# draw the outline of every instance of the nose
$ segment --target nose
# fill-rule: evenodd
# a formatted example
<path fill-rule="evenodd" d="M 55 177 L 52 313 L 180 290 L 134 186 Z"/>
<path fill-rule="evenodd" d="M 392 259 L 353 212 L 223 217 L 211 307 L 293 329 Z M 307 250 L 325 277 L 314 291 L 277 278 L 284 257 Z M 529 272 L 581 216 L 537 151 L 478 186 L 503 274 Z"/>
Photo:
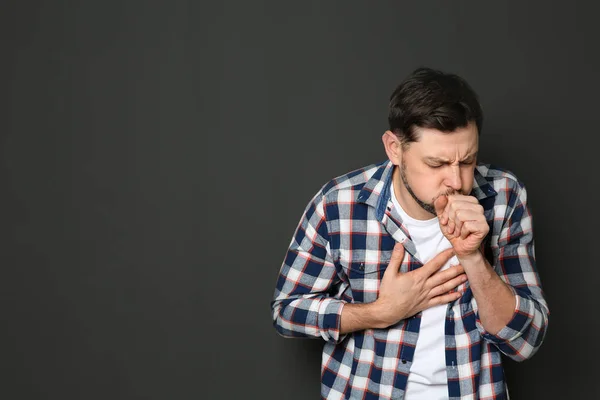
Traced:
<path fill-rule="evenodd" d="M 449 170 L 449 174 L 446 181 L 447 186 L 448 186 L 455 190 L 459 191 L 462 187 L 462 181 L 460 171 L 460 167 L 457 165 L 452 165 L 447 169 Z"/>

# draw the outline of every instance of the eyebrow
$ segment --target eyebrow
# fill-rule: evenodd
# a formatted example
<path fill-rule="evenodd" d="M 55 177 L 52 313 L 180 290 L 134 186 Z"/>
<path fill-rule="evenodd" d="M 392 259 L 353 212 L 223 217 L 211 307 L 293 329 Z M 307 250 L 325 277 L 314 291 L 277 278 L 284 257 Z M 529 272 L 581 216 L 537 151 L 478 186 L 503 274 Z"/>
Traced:
<path fill-rule="evenodd" d="M 424 157 L 424 161 L 439 163 L 446 164 L 451 162 L 447 159 L 438 157 L 431 157 L 427 156 L 429 157 Z M 479 152 L 475 152 L 463 158 L 460 162 L 471 161 L 472 159 L 477 157 L 478 153 Z"/>

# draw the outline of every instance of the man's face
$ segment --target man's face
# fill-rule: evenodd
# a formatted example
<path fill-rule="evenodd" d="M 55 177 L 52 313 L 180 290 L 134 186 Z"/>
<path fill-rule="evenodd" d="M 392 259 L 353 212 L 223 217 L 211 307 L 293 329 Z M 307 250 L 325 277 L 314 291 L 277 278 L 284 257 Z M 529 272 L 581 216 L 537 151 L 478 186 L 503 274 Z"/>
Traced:
<path fill-rule="evenodd" d="M 419 140 L 411 143 L 401 151 L 399 166 L 394 173 L 394 179 L 396 190 L 396 196 L 407 213 L 417 219 L 428 219 L 435 215 L 435 210 L 433 204 L 436 198 L 442 195 L 457 194 L 468 195 L 471 191 L 473 184 L 474 169 L 476 165 L 478 146 L 478 134 L 476 125 L 472 123 L 451 133 L 444 133 L 433 129 L 417 128 Z"/>

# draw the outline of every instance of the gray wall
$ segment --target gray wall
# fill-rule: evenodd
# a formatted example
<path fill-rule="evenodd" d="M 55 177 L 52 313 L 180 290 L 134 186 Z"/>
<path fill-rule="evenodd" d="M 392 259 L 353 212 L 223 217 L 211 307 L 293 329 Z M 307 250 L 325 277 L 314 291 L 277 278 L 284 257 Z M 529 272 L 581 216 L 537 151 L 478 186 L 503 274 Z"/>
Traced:
<path fill-rule="evenodd" d="M 600 35 L 596 16 L 584 1 L 549 5 L 547 1 L 473 2 L 324 2 L 196 1 L 3 1 L 0 13 L 1 46 L 0 171 L 1 399 L 242 399 L 296 399 L 319 398 L 320 341 L 281 339 L 271 326 L 269 304 L 280 264 L 305 204 L 326 180 L 386 157 L 379 138 L 386 128 L 387 100 L 396 84 L 416 66 L 425 65 L 462 74 L 481 95 L 486 118 L 480 159 L 510 168 L 527 184 L 534 217 L 538 265 L 551 310 L 549 333 L 544 346 L 531 361 L 505 364 L 514 399 L 594 398 L 600 393 L 596 379 L 598 261 L 592 254 L 599 219 L 592 188 L 598 184 L 598 149 L 592 144 L 600 123 L 597 39 Z"/>

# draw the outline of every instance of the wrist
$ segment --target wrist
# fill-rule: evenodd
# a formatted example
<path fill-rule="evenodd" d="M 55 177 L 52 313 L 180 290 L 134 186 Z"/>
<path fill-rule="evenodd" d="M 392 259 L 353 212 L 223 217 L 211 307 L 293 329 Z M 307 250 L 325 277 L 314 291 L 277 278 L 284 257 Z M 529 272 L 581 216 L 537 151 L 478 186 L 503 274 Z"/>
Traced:
<path fill-rule="evenodd" d="M 391 307 L 386 303 L 384 299 L 378 298 L 375 302 L 371 303 L 371 311 L 373 318 L 373 327 L 377 329 L 383 329 L 388 327 L 396 322 L 391 314 Z"/>
<path fill-rule="evenodd" d="M 460 264 L 466 269 L 473 265 L 478 265 L 484 262 L 484 257 L 481 251 L 479 249 L 471 253 L 461 255 L 457 254 L 457 260 L 458 258 Z"/>

